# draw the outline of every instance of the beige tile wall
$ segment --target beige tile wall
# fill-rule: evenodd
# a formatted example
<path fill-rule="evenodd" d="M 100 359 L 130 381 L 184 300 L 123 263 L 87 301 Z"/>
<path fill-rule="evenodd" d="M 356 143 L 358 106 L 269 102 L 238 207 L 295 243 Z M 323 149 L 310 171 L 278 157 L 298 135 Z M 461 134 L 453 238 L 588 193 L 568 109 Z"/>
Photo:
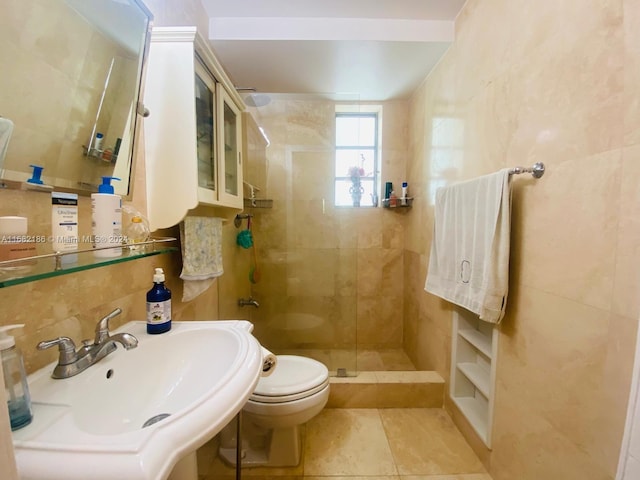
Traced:
<path fill-rule="evenodd" d="M 599 1 L 469 0 L 456 21 L 456 40 L 440 63 L 413 96 L 410 104 L 411 148 L 408 176 L 421 193 L 408 219 L 406 232 L 404 346 L 419 368 L 435 369 L 448 379 L 450 356 L 451 309 L 447 303 L 423 292 L 433 221 L 433 195 L 437 187 L 511 166 L 545 162 L 548 171 L 540 181 L 523 175 L 514 179 L 509 307 L 500 329 L 493 451 L 484 450 L 457 413 L 454 417 L 483 458 L 495 480 L 556 480 L 614 479 L 623 429 L 640 304 L 638 294 L 640 286 L 640 189 L 639 185 L 640 115 L 638 107 L 640 76 L 640 0 Z"/>

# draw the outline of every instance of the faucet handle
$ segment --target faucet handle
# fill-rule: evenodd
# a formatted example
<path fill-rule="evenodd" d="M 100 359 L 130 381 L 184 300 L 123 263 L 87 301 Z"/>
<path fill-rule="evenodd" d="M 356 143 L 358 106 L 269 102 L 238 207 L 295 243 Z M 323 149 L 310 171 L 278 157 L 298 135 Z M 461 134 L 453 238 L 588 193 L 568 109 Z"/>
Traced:
<path fill-rule="evenodd" d="M 105 341 L 109 336 L 109 320 L 123 312 L 120 308 L 116 308 L 110 313 L 104 317 L 97 323 L 95 331 L 95 337 L 94 344 L 98 345 Z"/>
<path fill-rule="evenodd" d="M 59 358 L 58 365 L 67 365 L 74 362 L 77 358 L 77 357 L 74 341 L 68 337 L 57 337 L 59 338 L 40 342 L 37 346 L 37 350 L 45 350 L 58 344 L 59 350 Z"/>

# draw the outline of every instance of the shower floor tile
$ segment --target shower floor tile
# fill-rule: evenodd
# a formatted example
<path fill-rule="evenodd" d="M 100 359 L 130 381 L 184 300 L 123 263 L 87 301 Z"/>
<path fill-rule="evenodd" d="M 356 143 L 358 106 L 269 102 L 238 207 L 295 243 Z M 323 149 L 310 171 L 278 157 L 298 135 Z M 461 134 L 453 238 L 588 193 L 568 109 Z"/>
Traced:
<path fill-rule="evenodd" d="M 402 348 L 376 349 L 359 349 L 357 353 L 353 350 L 341 349 L 287 348 L 289 349 L 272 349 L 273 353 L 280 355 L 284 354 L 306 356 L 304 357 L 312 358 L 325 364 L 329 370 L 331 375 L 336 375 L 337 368 L 345 368 L 350 375 L 355 371 L 361 372 L 376 371 L 415 371 L 416 368 Z"/>
<path fill-rule="evenodd" d="M 383 349 L 381 350 L 359 350 L 357 354 L 357 367 L 359 371 L 404 371 L 417 370 L 403 349 Z"/>

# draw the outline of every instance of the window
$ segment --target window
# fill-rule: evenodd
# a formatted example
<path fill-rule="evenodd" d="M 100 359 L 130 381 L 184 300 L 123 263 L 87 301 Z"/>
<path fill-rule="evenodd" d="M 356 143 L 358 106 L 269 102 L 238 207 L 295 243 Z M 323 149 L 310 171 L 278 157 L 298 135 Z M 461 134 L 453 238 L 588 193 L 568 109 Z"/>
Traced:
<path fill-rule="evenodd" d="M 378 195 L 379 157 L 379 147 L 378 136 L 379 120 L 377 112 L 336 112 L 335 182 L 335 206 L 377 206 Z"/>

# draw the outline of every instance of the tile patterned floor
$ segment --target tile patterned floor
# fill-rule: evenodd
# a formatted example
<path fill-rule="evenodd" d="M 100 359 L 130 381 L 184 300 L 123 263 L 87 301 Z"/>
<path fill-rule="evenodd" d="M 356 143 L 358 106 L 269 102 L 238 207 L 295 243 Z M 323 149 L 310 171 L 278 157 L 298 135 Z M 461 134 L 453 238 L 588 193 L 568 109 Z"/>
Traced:
<path fill-rule="evenodd" d="M 299 466 L 291 468 L 259 468 L 243 469 L 242 476 L 250 480 L 270 479 L 275 480 L 347 480 L 429 480 L 491 480 L 485 469 L 444 410 L 433 408 L 397 409 L 326 409 L 305 425 L 303 439 L 303 457 Z M 234 470 L 226 466 L 216 457 L 217 441 L 216 438 L 198 450 L 199 480 L 235 479 Z"/>

